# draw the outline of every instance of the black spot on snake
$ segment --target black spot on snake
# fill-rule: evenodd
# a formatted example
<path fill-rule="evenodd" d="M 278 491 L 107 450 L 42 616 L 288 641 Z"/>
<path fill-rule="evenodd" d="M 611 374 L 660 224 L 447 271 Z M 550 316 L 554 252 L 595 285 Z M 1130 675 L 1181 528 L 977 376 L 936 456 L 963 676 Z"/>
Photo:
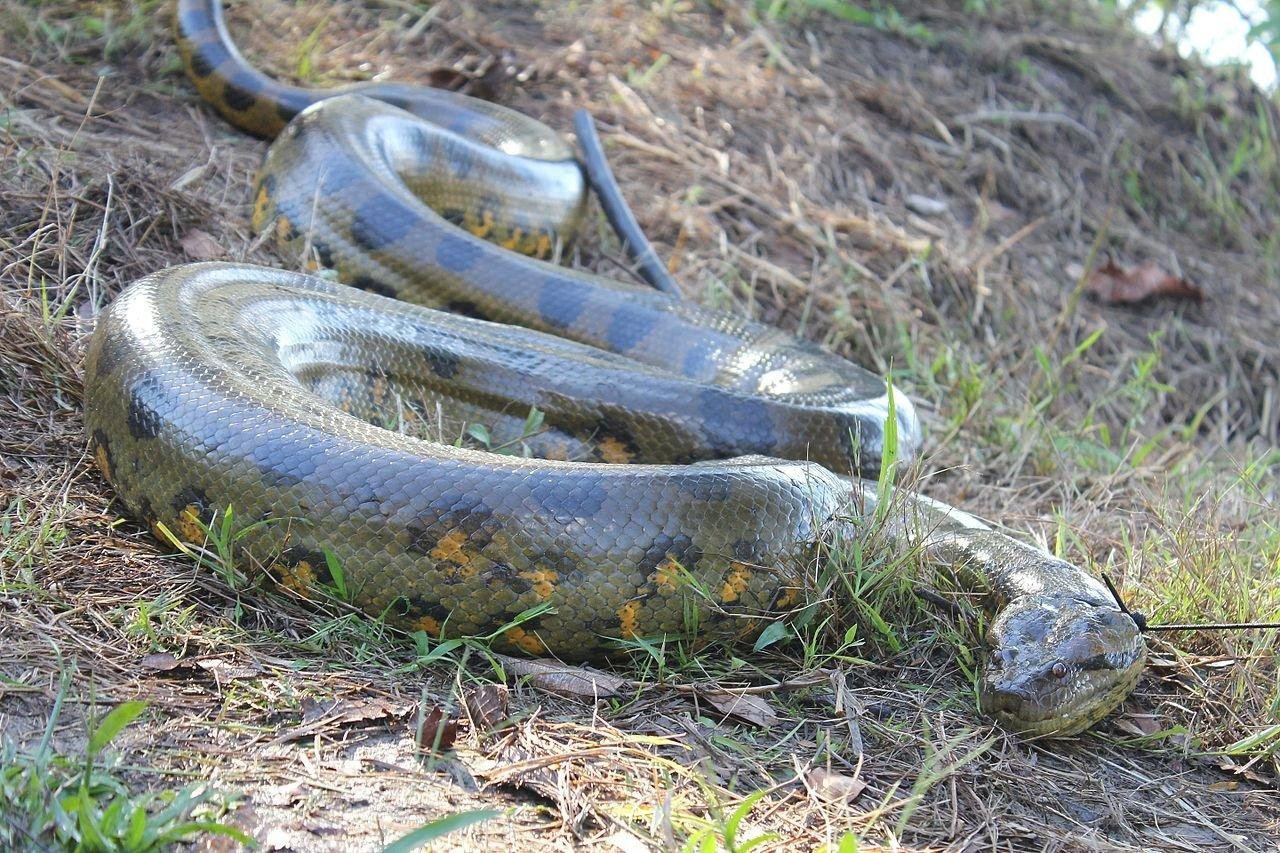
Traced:
<path fill-rule="evenodd" d="M 284 101 L 275 104 L 275 111 L 282 123 L 287 124 L 295 117 L 300 110 L 297 106 L 291 105 Z"/>
<path fill-rule="evenodd" d="M 460 273 L 469 270 L 479 260 L 483 253 L 483 249 L 469 238 L 447 234 L 442 236 L 435 250 L 435 260 L 443 268 L 452 272 Z"/>
<path fill-rule="evenodd" d="M 474 171 L 475 157 L 467 148 L 453 140 L 447 140 L 444 145 L 445 162 L 447 162 L 452 173 L 459 179 L 465 179 Z"/>
<path fill-rule="evenodd" d="M 103 374 L 114 373 L 124 357 L 124 342 L 118 334 L 109 334 L 103 338 L 102 345 L 97 349 L 96 360 L 96 372 Z"/>
<path fill-rule="evenodd" d="M 179 512 L 191 506 L 197 507 L 201 520 L 207 523 L 211 520 L 211 504 L 207 495 L 203 490 L 195 487 L 189 487 L 176 495 L 169 505 L 173 510 Z"/>
<path fill-rule="evenodd" d="M 467 534 L 468 545 L 479 548 L 489 543 L 500 524 L 494 519 L 493 509 L 486 504 L 481 496 L 448 487 L 439 495 L 419 518 L 417 524 L 406 527 L 411 538 L 406 551 L 429 556 L 444 537 L 457 530 Z"/>
<path fill-rule="evenodd" d="M 225 79 L 223 87 L 223 99 L 227 106 L 236 111 L 243 112 L 252 108 L 257 102 L 255 83 L 252 77 L 242 74 L 236 74 Z"/>
<path fill-rule="evenodd" d="M 201 78 L 207 78 L 214 72 L 214 68 L 205 55 L 197 46 L 192 45 L 192 54 L 189 63 L 190 72 L 196 77 Z"/>
<path fill-rule="evenodd" d="M 468 300 L 455 300 L 449 302 L 442 306 L 443 310 L 453 313 L 477 319 L 486 319 L 485 315 L 476 303 Z"/>
<path fill-rule="evenodd" d="M 162 409 L 168 409 L 169 400 L 155 377 L 149 374 L 144 374 L 133 382 L 128 392 L 128 401 L 127 424 L 131 436 L 137 439 L 154 439 L 159 433 L 163 425 Z"/>
<path fill-rule="evenodd" d="M 528 593 L 533 587 L 532 582 L 520 576 L 514 568 L 505 562 L 496 562 L 482 571 L 479 576 L 487 582 L 509 588 L 517 594 Z"/>
<path fill-rule="evenodd" d="M 453 612 L 438 601 L 428 599 L 414 595 L 412 596 L 401 596 L 394 601 L 391 607 L 391 612 L 403 618 L 417 619 L 424 617 L 433 618 L 443 623 Z"/>
<path fill-rule="evenodd" d="M 444 379 L 453 378 L 461 361 L 457 355 L 441 347 L 433 346 L 425 346 L 422 351 L 433 373 Z"/>
<path fill-rule="evenodd" d="M 570 523 L 577 519 L 586 519 L 598 515 L 608 498 L 608 491 L 596 475 L 586 474 L 543 478 L 533 481 L 529 488 L 530 496 L 543 512 L 547 513 L 559 523 Z"/>
<path fill-rule="evenodd" d="M 715 374 L 717 350 L 713 345 L 704 340 L 694 340 L 689 342 L 688 347 L 682 360 L 681 371 L 683 376 L 696 379 Z"/>
<path fill-rule="evenodd" d="M 729 499 L 731 492 L 730 479 L 724 472 L 708 471 L 701 472 L 687 472 L 683 477 L 674 478 L 678 488 L 695 500 L 702 503 L 719 502 Z"/>
<path fill-rule="evenodd" d="M 370 277 L 361 275 L 354 278 L 348 284 L 355 288 L 373 293 L 390 298 L 396 298 L 396 293 L 393 289 L 379 281 Z"/>
<path fill-rule="evenodd" d="M 288 566 L 297 566 L 303 563 L 308 564 L 317 579 L 321 582 L 327 584 L 333 584 L 334 578 L 324 553 L 320 551 L 295 546 L 288 548 L 281 553 L 278 562 Z"/>
<path fill-rule="evenodd" d="M 700 391 L 700 415 L 703 422 L 708 443 L 717 454 L 723 456 L 751 453 L 768 454 L 777 444 L 769 416 L 769 407 L 765 401 L 738 394 L 718 388 L 707 388 Z M 731 441 L 725 436 L 738 436 Z"/>
<path fill-rule="evenodd" d="M 732 546 L 732 556 L 737 561 L 752 565 L 760 565 L 764 563 L 767 551 L 759 540 L 753 539 L 737 539 Z"/>
<path fill-rule="evenodd" d="M 102 472 L 105 478 L 112 479 L 115 471 L 115 466 L 110 441 L 105 431 L 98 427 L 93 432 L 91 439 L 91 450 L 104 468 Z"/>
<path fill-rule="evenodd" d="M 259 472 L 265 485 L 269 487 L 289 487 L 296 486 L 315 474 L 317 464 L 324 461 L 325 448 L 321 446 L 303 448 L 294 436 L 283 435 L 273 431 L 254 436 L 247 446 L 248 456 Z"/>
<path fill-rule="evenodd" d="M 651 573 L 669 557 L 673 558 L 685 569 L 692 569 L 703 554 L 694 544 L 692 539 L 686 534 L 678 533 L 674 536 L 659 532 L 645 549 L 644 553 L 637 566 L 639 570 L 647 574 Z"/>
<path fill-rule="evenodd" d="M 333 158 L 324 164 L 321 171 L 324 194 L 334 194 L 340 192 L 357 183 L 363 179 L 363 173 L 344 158 Z"/>
<path fill-rule="evenodd" d="M 356 210 L 351 227 L 351 237 L 357 245 L 369 251 L 378 251 L 400 240 L 410 232 L 418 220 L 418 214 L 397 200 L 387 196 L 376 196 L 369 199 Z"/>
<path fill-rule="evenodd" d="M 435 212 L 446 221 L 458 227 L 464 227 L 467 219 L 467 214 L 465 210 L 459 208 L 447 207 L 443 207 Z"/>
<path fill-rule="evenodd" d="M 137 517 L 141 519 L 148 525 L 152 524 L 157 520 L 157 516 L 149 499 L 144 496 L 139 501 Z"/>
<path fill-rule="evenodd" d="M 550 275 L 539 285 L 538 308 L 540 318 L 545 325 L 554 329 L 565 329 L 577 321 L 586 307 L 581 295 L 571 289 L 573 284 L 555 275 Z"/>
<path fill-rule="evenodd" d="M 657 319 L 653 312 L 641 306 L 623 305 L 615 310 L 607 331 L 607 342 L 610 349 L 618 353 L 627 353 L 645 338 L 657 324 Z"/>

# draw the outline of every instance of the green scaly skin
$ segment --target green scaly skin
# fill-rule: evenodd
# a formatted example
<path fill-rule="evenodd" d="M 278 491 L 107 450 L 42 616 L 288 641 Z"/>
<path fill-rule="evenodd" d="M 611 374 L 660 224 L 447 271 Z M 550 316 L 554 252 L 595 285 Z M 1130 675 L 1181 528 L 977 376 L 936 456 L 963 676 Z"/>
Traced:
<path fill-rule="evenodd" d="M 508 648 L 571 659 L 605 657 L 616 639 L 670 635 L 746 639 L 806 600 L 805 580 L 824 540 L 851 535 L 850 507 L 874 504 L 874 486 L 831 472 L 877 472 L 890 410 L 896 413 L 900 460 L 916 453 L 921 437 L 911 404 L 861 368 L 779 331 L 630 285 L 571 271 L 501 247 L 545 256 L 570 237 L 583 208 L 582 178 L 566 144 L 529 118 L 458 95 L 383 83 L 340 94 L 280 86 L 247 66 L 227 38 L 216 3 L 181 0 L 177 17 L 178 41 L 200 93 L 241 128 L 276 138 L 258 179 L 253 222 L 303 262 L 332 270 L 353 289 L 300 274 L 243 265 L 201 264 L 167 270 L 128 287 L 98 323 L 86 366 L 86 424 L 98 463 L 130 512 L 192 541 L 228 505 L 241 525 L 268 518 L 240 543 L 299 592 L 328 580 L 325 551 L 337 557 L 357 605 L 400 624 L 439 635 L 488 634 L 533 606 L 547 609 L 500 637 Z M 988 593 L 992 662 L 983 673 L 982 707 L 1008 728 L 1031 735 L 1070 735 L 1098 721 L 1129 692 L 1141 671 L 1145 648 L 1135 625 L 1088 573 L 991 530 L 971 516 L 901 491 L 888 517 L 891 538 Z M 426 417 L 431 435 L 456 436 L 466 423 L 488 423 L 495 444 L 523 439 L 535 458 L 502 457 L 411 437 L 383 426 Z M 531 406 L 546 413 L 539 435 L 521 433 Z"/>

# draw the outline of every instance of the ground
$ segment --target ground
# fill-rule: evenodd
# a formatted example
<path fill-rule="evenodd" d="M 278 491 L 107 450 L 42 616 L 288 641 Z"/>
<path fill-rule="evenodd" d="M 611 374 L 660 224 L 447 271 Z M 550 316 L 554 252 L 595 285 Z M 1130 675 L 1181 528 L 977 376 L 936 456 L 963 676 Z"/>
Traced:
<path fill-rule="evenodd" d="M 802 849 L 1274 849 L 1280 830 L 1278 687 L 1272 631 L 1155 634 L 1149 671 L 1122 710 L 1081 738 L 1028 744 L 995 729 L 973 709 L 971 633 L 964 618 L 914 595 L 927 581 L 899 554 L 843 555 L 834 568 L 847 586 L 820 618 L 770 648 L 661 653 L 556 693 L 474 642 L 454 647 L 415 643 L 333 603 L 302 602 L 223 561 L 174 555 L 118 510 L 87 454 L 80 413 L 80 359 L 95 315 L 129 280 L 171 264 L 212 257 L 281 263 L 248 229 L 251 175 L 264 150 L 198 103 L 171 46 L 164 3 L 0 0 L 0 842 L 21 848 L 66 845 L 136 808 L 140 827 L 220 850 L 253 838 L 265 849 L 374 849 L 442 816 L 490 807 L 498 814 L 448 835 L 440 844 L 485 848 L 656 847 Z M 1132 605 L 1158 622 L 1274 620 L 1280 612 L 1280 527 L 1274 507 L 1280 458 L 1277 107 L 1238 71 L 1206 69 L 1148 44 L 1092 4 L 998 0 L 861 7 L 839 0 L 518 3 L 269 1 L 232 6 L 232 29 L 249 57 L 273 73 L 317 86 L 375 76 L 462 86 L 568 129 L 575 106 L 594 112 L 624 191 L 689 297 L 776 323 L 887 373 L 917 401 L 930 436 L 927 455 L 905 480 L 1115 579 Z M 1108 261 L 1123 269 L 1152 261 L 1204 294 L 1113 305 L 1085 291 Z M 573 263 L 625 277 L 623 257 L 596 215 Z M 439 716 L 458 719 L 452 750 L 429 749 Z M 730 715 L 723 690 L 746 691 Z"/>

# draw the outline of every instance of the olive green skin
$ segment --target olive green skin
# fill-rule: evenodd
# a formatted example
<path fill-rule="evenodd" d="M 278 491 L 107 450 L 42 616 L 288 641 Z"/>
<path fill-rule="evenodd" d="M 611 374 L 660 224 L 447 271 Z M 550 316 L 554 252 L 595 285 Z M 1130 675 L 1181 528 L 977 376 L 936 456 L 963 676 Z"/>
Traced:
<path fill-rule="evenodd" d="M 601 656 L 612 638 L 700 633 L 747 635 L 763 627 L 753 616 L 775 615 L 796 603 L 803 572 L 846 490 L 832 474 L 812 463 L 726 461 L 699 465 L 611 465 L 514 458 L 426 441 L 370 425 L 314 394 L 307 386 L 336 372 L 425 397 L 482 382 L 497 409 L 542 407 L 549 425 L 600 412 L 611 387 L 685 388 L 688 382 L 561 339 L 413 306 L 299 274 L 242 265 L 203 264 L 169 269 L 129 286 L 100 320 L 86 362 L 86 423 L 98 462 L 131 512 L 189 541 L 204 541 L 203 527 L 231 505 L 239 528 L 268 519 L 239 542 L 299 592 L 327 578 L 325 550 L 337 559 L 355 604 L 400 624 L 437 634 L 489 635 L 532 606 L 551 609 L 504 635 L 506 646 L 571 658 Z M 609 414 L 617 428 L 641 429 L 666 415 L 620 402 Z"/>
<path fill-rule="evenodd" d="M 371 294 L 302 275 L 240 265 L 196 265 L 169 270 L 130 286 L 100 320 L 86 363 L 86 421 L 97 461 L 131 512 L 191 542 L 229 505 L 243 534 L 239 544 L 299 592 L 329 581 L 328 557 L 336 558 L 355 603 L 400 624 L 441 635 L 500 633 L 498 645 L 568 658 L 602 657 L 622 639 L 668 635 L 750 638 L 778 615 L 806 601 L 805 579 L 823 541 L 850 534 L 850 506 L 874 503 L 874 488 L 830 473 L 878 471 L 888 413 L 896 412 L 899 459 L 915 453 L 921 436 L 910 402 L 897 395 L 891 408 L 884 381 L 821 349 L 772 329 L 640 288 L 560 268 L 489 244 L 480 234 L 530 254 L 546 255 L 569 237 L 582 208 L 581 176 L 563 144 L 536 122 L 485 104 L 471 117 L 469 99 L 443 92 L 453 116 L 434 130 L 400 109 L 362 97 L 284 88 L 244 66 L 225 35 L 216 3 L 182 1 L 177 20 L 183 52 L 200 92 L 237 124 L 268 136 L 297 111 L 268 154 L 255 191 L 254 225 L 274 233 L 284 249 Z M 901 492 L 909 519 L 891 527 L 896 538 L 989 592 L 994 655 L 981 690 L 983 707 L 1011 729 L 1035 735 L 1071 734 L 1093 723 L 1127 695 L 1142 667 L 1142 637 L 1089 574 L 1011 539 L 946 506 Z M 536 459 L 502 457 L 448 445 L 466 423 L 489 424 L 495 443 L 522 440 Z M 392 98 L 419 116 L 439 113 L 436 92 L 391 86 Z M 439 441 L 426 441 L 376 426 L 432 414 Z M 545 412 L 543 432 L 521 436 L 531 406 Z M 457 316 L 385 299 L 384 294 L 469 315 Z M 532 607 L 540 614 L 508 627 Z"/>

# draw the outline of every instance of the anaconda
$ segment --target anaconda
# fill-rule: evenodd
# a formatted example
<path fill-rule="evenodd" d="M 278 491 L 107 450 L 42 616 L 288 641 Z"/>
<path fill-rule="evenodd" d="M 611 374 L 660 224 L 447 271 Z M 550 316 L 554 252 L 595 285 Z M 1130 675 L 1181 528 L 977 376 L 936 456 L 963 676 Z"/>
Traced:
<path fill-rule="evenodd" d="M 858 366 L 780 331 L 642 288 L 539 261 L 569 238 L 582 209 L 581 179 L 567 144 L 530 118 L 452 93 L 379 83 L 342 93 L 283 87 L 249 67 L 230 43 L 217 2 L 181 0 L 176 20 L 182 54 L 201 94 L 241 128 L 276 138 L 257 180 L 254 227 L 275 234 L 283 250 L 354 286 L 248 265 L 206 264 L 169 269 L 131 285 L 99 320 L 86 362 L 86 423 L 97 462 L 131 514 L 195 542 L 218 514 L 233 508 L 242 546 L 300 592 L 333 580 L 328 567 L 336 560 L 356 604 L 397 623 L 437 635 L 494 635 L 509 648 L 572 659 L 606 656 L 628 638 L 679 635 L 744 639 L 806 602 L 812 566 L 832 539 L 853 537 L 879 494 L 873 484 L 840 474 L 877 472 L 891 414 L 898 458 L 910 458 L 921 442 L 911 403 Z M 992 655 L 982 677 L 981 706 L 1010 729 L 1034 735 L 1075 734 L 1108 713 L 1134 686 L 1145 656 L 1138 627 L 1089 573 L 997 532 L 952 508 L 900 491 L 902 512 L 887 513 L 889 537 L 986 592 Z M 484 423 L 491 444 L 522 443 L 530 459 L 453 446 L 450 439 L 471 423 Z M 404 434 L 403 425 L 428 419 L 437 441 Z"/>

